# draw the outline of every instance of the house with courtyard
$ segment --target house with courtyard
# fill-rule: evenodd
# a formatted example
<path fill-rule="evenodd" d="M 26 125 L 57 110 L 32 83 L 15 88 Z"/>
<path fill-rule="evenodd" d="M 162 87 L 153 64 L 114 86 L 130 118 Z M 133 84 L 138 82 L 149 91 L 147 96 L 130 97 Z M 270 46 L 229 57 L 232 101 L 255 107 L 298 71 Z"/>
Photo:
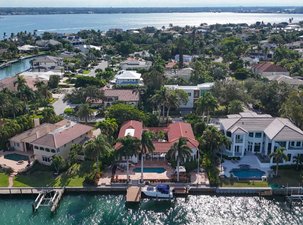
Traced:
<path fill-rule="evenodd" d="M 65 159 L 67 159 L 69 154 L 70 149 L 73 144 L 82 144 L 90 138 L 92 134 L 93 127 L 81 124 L 66 120 L 63 120 L 55 124 L 51 124 L 45 123 L 46 124 L 39 125 L 32 129 L 15 136 L 9 140 L 12 148 L 17 151 L 21 151 L 33 154 L 35 159 L 41 163 L 47 165 L 51 165 L 53 155 L 57 155 L 61 156 Z"/>
<path fill-rule="evenodd" d="M 128 136 L 128 135 L 136 138 L 141 139 L 142 132 L 145 130 L 153 132 L 155 135 L 155 139 L 153 140 L 153 144 L 155 148 L 154 152 L 145 156 L 144 155 L 144 160 L 165 160 L 166 155 L 167 153 L 173 145 L 175 143 L 182 137 L 187 139 L 187 144 L 192 150 L 192 158 L 194 161 L 197 157 L 197 153 L 199 142 L 195 138 L 191 125 L 188 123 L 182 122 L 178 122 L 170 124 L 166 127 L 144 127 L 143 123 L 139 121 L 132 120 L 124 123 L 121 127 L 118 138 L 122 138 Z M 139 159 L 139 154 L 128 158 L 134 163 L 138 163 Z M 115 148 L 118 152 L 122 144 L 118 143 L 115 146 Z M 122 159 L 126 159 L 125 157 Z"/>
<path fill-rule="evenodd" d="M 231 144 L 223 150 L 223 154 L 232 157 L 243 157 L 246 155 L 254 154 L 258 156 L 260 162 L 263 163 L 274 164 L 273 160 L 268 156 L 280 147 L 285 147 L 285 153 L 288 157 L 288 160 L 280 163 L 283 164 L 294 164 L 294 158 L 300 154 L 303 154 L 303 131 L 292 123 L 289 119 L 283 118 L 276 118 L 266 114 L 257 114 L 253 112 L 245 112 L 240 114 L 230 115 L 225 118 L 219 120 L 221 132 L 225 134 L 231 142 Z"/>

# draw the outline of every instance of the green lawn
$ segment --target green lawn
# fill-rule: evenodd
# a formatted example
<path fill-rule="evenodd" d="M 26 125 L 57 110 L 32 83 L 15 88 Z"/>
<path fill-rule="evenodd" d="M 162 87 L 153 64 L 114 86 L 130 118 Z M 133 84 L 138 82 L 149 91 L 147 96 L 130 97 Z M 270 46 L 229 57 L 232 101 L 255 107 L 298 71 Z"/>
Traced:
<path fill-rule="evenodd" d="M 1 172 L 0 175 L 0 187 L 8 187 L 9 181 L 8 183 L 8 178 L 9 176 L 5 173 Z"/>
<path fill-rule="evenodd" d="M 89 74 L 91 72 L 88 70 L 84 70 L 83 73 L 85 75 Z"/>
<path fill-rule="evenodd" d="M 301 174 L 303 174 L 300 170 L 290 169 L 279 169 L 278 174 L 280 176 L 270 179 L 269 182 L 270 184 L 274 184 L 287 186 L 300 186 L 302 185 L 302 181 Z"/>
<path fill-rule="evenodd" d="M 224 187 L 268 187 L 268 183 L 264 181 L 231 181 L 228 179 L 224 179 L 223 181 L 222 179 L 221 186 Z"/>
<path fill-rule="evenodd" d="M 16 175 L 14 182 L 14 187 L 43 187 L 47 186 L 54 187 L 69 186 L 73 187 L 78 186 L 82 186 L 86 176 L 92 171 L 92 162 L 84 162 L 80 164 L 75 164 L 65 172 L 58 176 L 54 176 L 54 174 L 50 167 L 39 165 L 32 169 L 33 172 L 28 175 Z"/>

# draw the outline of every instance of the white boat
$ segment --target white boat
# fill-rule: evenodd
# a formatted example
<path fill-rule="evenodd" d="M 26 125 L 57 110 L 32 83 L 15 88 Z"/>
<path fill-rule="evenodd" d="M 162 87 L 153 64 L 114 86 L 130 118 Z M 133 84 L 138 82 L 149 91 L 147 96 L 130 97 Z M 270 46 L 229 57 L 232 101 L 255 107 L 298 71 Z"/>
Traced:
<path fill-rule="evenodd" d="M 147 186 L 142 188 L 142 192 L 143 192 L 145 196 L 152 198 L 167 199 L 172 199 L 173 197 L 173 195 L 172 190 L 171 190 L 169 185 L 165 184 L 160 184 L 156 186 Z"/>

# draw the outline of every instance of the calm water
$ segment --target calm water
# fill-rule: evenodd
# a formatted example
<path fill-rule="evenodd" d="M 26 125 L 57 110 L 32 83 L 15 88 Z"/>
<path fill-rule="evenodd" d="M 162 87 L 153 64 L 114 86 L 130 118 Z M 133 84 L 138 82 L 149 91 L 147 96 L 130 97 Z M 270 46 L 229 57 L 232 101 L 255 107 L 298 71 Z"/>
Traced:
<path fill-rule="evenodd" d="M 152 13 L 148 14 L 89 14 L 39 15 L 0 16 L 0 37 L 5 32 L 9 35 L 17 32 L 26 30 L 30 32 L 37 30 L 41 32 L 47 31 L 52 32 L 59 32 L 63 33 L 68 32 L 76 32 L 85 29 L 95 29 L 105 31 L 111 28 L 121 28 L 125 29 L 136 28 L 140 28 L 146 26 L 154 26 L 158 28 L 165 26 L 167 27 L 170 23 L 181 26 L 190 25 L 199 25 L 203 23 L 213 24 L 218 23 L 246 23 L 251 24 L 257 21 L 262 21 L 271 23 L 288 21 L 289 18 L 294 18 L 294 23 L 303 20 L 303 15 L 297 14 L 255 14 L 251 13 L 247 14 L 239 13 Z"/>
<path fill-rule="evenodd" d="M 25 71 L 29 69 L 31 66 L 30 61 L 33 59 L 24 59 L 20 61 L 12 64 L 10 66 L 0 69 L 0 80 L 5 78 L 13 76 L 17 74 Z"/>
<path fill-rule="evenodd" d="M 48 209 L 42 209 L 33 215 L 31 207 L 34 197 L 23 199 L 0 199 L 0 220 L 2 225 L 34 225 L 41 224 L 46 225 L 55 224 L 84 225 L 97 224 L 108 225 L 113 224 L 117 225 L 121 224 L 170 224 L 168 225 L 187 224 L 233 225 L 260 224 L 303 224 L 303 217 L 302 206 L 297 206 L 290 209 L 283 201 L 272 201 L 255 197 L 223 197 L 201 196 L 190 196 L 186 202 L 185 199 L 177 199 L 173 202 L 159 202 L 145 199 L 138 207 L 127 208 L 124 203 L 123 196 L 82 195 L 81 195 L 70 195 L 64 197 L 56 214 L 52 215 Z"/>

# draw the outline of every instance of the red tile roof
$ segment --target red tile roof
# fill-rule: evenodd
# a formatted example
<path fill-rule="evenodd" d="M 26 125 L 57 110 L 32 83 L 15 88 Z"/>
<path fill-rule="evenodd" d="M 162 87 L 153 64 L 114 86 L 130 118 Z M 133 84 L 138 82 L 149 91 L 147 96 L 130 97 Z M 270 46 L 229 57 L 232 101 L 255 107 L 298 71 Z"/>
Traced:
<path fill-rule="evenodd" d="M 260 63 L 253 66 L 257 71 L 261 73 L 266 72 L 288 72 L 288 70 L 278 65 L 272 64 L 274 63 L 266 62 L 264 63 Z"/>
<path fill-rule="evenodd" d="M 155 152 L 160 153 L 167 153 L 173 144 L 179 140 L 179 138 L 183 137 L 187 139 L 187 143 L 188 147 L 193 148 L 198 148 L 199 144 L 200 143 L 196 140 L 194 135 L 192 129 L 191 125 L 188 123 L 180 122 L 171 124 L 167 127 L 157 127 L 147 128 L 149 127 L 143 128 L 142 122 L 131 120 L 132 121 L 125 122 L 122 126 L 119 132 L 119 138 L 123 138 L 125 135 L 127 129 L 134 129 L 134 137 L 141 139 L 142 132 L 143 130 L 147 130 L 155 132 L 159 131 L 163 131 L 167 133 L 168 139 L 166 142 L 162 142 L 154 141 Z M 121 145 L 118 143 L 114 148 L 119 149 Z"/>

